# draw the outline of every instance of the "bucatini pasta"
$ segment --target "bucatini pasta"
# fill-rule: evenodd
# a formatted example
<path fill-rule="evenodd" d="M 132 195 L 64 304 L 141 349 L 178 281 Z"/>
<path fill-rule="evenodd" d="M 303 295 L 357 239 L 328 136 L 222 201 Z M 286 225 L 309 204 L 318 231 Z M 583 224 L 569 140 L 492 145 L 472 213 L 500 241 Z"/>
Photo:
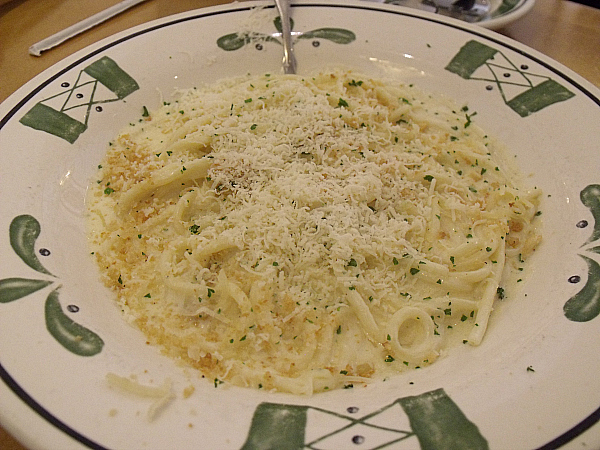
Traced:
<path fill-rule="evenodd" d="M 521 188 L 498 147 L 474 122 L 475 112 L 401 83 L 374 79 L 351 72 L 334 71 L 310 76 L 268 74 L 224 80 L 216 84 L 179 93 L 173 101 L 150 113 L 146 108 L 140 122 L 130 125 L 111 143 L 88 195 L 90 240 L 106 284 L 113 289 L 126 316 L 146 333 L 148 340 L 216 382 L 303 394 L 308 394 L 361 383 L 432 363 L 451 342 L 481 343 L 507 267 L 519 267 L 541 239 L 536 224 L 540 191 Z"/>

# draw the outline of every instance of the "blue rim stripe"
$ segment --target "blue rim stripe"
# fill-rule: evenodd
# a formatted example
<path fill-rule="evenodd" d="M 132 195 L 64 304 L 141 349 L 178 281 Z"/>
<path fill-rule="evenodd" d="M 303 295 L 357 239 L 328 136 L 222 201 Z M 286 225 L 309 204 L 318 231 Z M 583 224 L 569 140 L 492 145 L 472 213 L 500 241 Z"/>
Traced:
<path fill-rule="evenodd" d="M 94 450 L 109 450 L 104 447 L 91 440 L 67 425 L 43 407 L 26 392 L 3 367 L 4 366 L 0 365 L 0 377 L 13 392 L 26 404 L 30 407 L 44 419 L 54 426 L 82 444 Z"/>

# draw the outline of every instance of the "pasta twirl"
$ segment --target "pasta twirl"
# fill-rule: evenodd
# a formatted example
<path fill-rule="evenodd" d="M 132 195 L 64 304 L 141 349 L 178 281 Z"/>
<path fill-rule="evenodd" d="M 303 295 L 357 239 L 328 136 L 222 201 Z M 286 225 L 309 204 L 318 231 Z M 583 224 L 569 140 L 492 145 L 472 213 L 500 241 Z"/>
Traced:
<path fill-rule="evenodd" d="M 263 75 L 224 80 L 216 84 L 179 93 L 178 98 L 123 131 L 110 146 L 88 197 L 90 239 L 106 284 L 114 289 L 125 315 L 144 331 L 150 341 L 213 379 L 240 385 L 305 394 L 351 385 L 432 363 L 451 342 L 478 344 L 482 341 L 506 267 L 517 266 L 534 250 L 540 239 L 535 220 L 540 191 L 523 189 L 501 156 L 500 148 L 473 123 L 475 113 L 401 83 L 372 79 L 352 72 L 334 71 L 307 77 L 295 75 Z"/>

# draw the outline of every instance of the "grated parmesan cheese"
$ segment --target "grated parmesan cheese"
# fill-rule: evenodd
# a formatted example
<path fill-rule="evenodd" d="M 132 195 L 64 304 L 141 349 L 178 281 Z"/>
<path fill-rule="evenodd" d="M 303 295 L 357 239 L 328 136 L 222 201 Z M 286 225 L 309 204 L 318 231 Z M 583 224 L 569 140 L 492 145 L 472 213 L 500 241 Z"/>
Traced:
<path fill-rule="evenodd" d="M 306 394 L 359 384 L 433 362 L 451 342 L 481 343 L 505 267 L 519 265 L 540 241 L 535 219 L 540 192 L 523 189 L 503 159 L 499 146 L 472 122 L 476 113 L 397 82 L 375 80 L 353 72 L 335 71 L 304 77 L 297 75 L 266 75 L 227 79 L 211 86 L 185 91 L 141 122 L 124 130 L 110 146 L 89 196 L 91 242 L 106 284 L 114 289 L 125 315 L 145 332 L 149 341 L 200 371 L 218 386 L 223 380 L 237 385 Z"/>

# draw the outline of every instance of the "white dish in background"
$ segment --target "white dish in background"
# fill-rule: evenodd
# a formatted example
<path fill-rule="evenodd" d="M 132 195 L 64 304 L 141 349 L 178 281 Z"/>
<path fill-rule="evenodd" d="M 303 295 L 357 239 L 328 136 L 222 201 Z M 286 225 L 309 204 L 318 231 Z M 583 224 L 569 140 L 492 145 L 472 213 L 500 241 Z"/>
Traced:
<path fill-rule="evenodd" d="M 490 0 L 491 6 L 489 17 L 478 23 L 482 27 L 494 30 L 497 30 L 519 19 L 529 12 L 534 7 L 535 0 Z"/>
<path fill-rule="evenodd" d="M 600 91 L 573 72 L 533 50 L 475 25 L 390 5 L 343 1 L 298 1 L 292 8 L 299 72 L 306 73 L 326 66 L 345 65 L 374 76 L 393 76 L 428 91 L 447 95 L 477 111 L 476 122 L 507 145 L 532 183 L 543 190 L 544 241 L 529 265 L 532 269 L 518 297 L 498 302 L 484 341 L 478 348 L 460 347 L 431 366 L 366 386 L 302 398 L 214 384 L 179 366 L 148 345 L 141 333 L 126 323 L 102 284 L 87 248 L 83 219 L 85 189 L 110 141 L 124 125 L 138 118 L 143 105 L 153 110 L 177 88 L 185 88 L 227 76 L 281 71 L 281 46 L 271 41 L 224 49 L 218 39 L 242 29 L 276 36 L 272 3 L 263 13 L 268 21 L 249 20 L 252 7 L 263 3 L 239 3 L 188 12 L 133 28 L 76 53 L 32 80 L 0 105 L 0 256 L 0 331 L 0 420 L 5 428 L 30 448 L 255 448 L 280 439 L 299 448 L 436 448 L 458 443 L 460 448 L 543 448 L 600 446 L 600 366 L 599 269 L 598 241 L 600 237 L 600 152 Z M 145 416 L 154 399 L 142 398 L 110 388 L 105 377 L 110 372 L 126 377 L 134 374 L 141 384 L 158 387 L 169 377 L 174 397 L 151 423 Z"/>
<path fill-rule="evenodd" d="M 476 0 L 476 5 L 480 5 L 473 10 L 476 11 L 484 5 L 489 5 L 487 12 L 479 18 L 475 15 L 463 17 L 465 21 L 475 23 L 480 26 L 488 29 L 497 30 L 519 19 L 529 12 L 535 3 L 535 0 Z M 378 0 L 388 4 L 393 4 L 401 6 L 410 6 L 410 1 L 404 0 Z M 425 10 L 430 9 L 435 12 L 435 7 L 427 6 L 427 3 L 421 6 Z M 448 13 L 440 13 L 448 16 Z"/>

